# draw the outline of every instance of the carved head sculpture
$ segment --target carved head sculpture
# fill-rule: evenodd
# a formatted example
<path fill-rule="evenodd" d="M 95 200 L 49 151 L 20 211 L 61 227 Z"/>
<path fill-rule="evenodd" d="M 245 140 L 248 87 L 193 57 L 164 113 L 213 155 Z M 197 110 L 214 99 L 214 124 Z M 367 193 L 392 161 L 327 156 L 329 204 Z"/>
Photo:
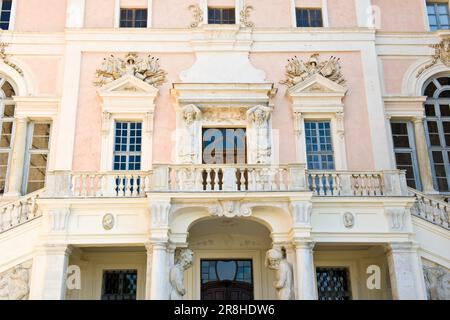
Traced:
<path fill-rule="evenodd" d="M 183 118 L 187 124 L 191 124 L 193 122 L 198 119 L 201 113 L 200 109 L 194 105 L 190 104 L 192 105 L 187 105 L 183 107 L 182 112 Z"/>
<path fill-rule="evenodd" d="M 276 248 L 272 248 L 274 249 L 271 249 L 266 252 L 265 265 L 266 267 L 271 269 L 276 270 L 278 269 L 281 262 L 285 257 L 285 255 L 282 250 Z"/>
<path fill-rule="evenodd" d="M 316 54 L 311 55 L 309 59 L 308 64 L 311 66 L 316 67 L 319 63 L 318 56 L 319 56 L 316 52 Z"/>
<path fill-rule="evenodd" d="M 184 249 L 180 251 L 177 263 L 178 264 L 185 270 L 189 269 L 192 266 L 193 262 L 193 251 L 189 249 Z"/>
<path fill-rule="evenodd" d="M 263 106 L 259 105 L 261 106 L 256 106 L 248 110 L 247 114 L 247 118 L 254 122 L 257 127 L 261 127 L 269 120 L 272 109 L 269 107 Z"/>

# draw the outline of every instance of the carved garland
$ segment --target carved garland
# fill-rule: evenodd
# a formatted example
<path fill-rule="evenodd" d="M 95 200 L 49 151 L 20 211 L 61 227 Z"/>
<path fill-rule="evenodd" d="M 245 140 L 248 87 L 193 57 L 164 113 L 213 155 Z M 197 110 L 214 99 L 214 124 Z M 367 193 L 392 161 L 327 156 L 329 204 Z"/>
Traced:
<path fill-rule="evenodd" d="M 189 26 L 189 28 L 196 28 L 200 26 L 202 24 L 203 20 L 203 12 L 198 4 L 194 4 L 196 5 L 191 5 L 188 7 L 189 9 L 193 14 L 193 20 Z"/>
<path fill-rule="evenodd" d="M 254 23 L 250 21 L 250 12 L 253 11 L 253 7 L 248 5 L 246 5 L 240 12 L 240 21 L 242 25 L 246 27 L 252 28 L 256 25 Z"/>
<path fill-rule="evenodd" d="M 17 71 L 22 77 L 24 75 L 23 70 L 15 64 L 9 61 L 9 55 L 6 54 L 4 49 L 10 45 L 7 43 L 0 43 L 0 60 L 1 60 L 7 65 L 11 67 Z"/>
<path fill-rule="evenodd" d="M 135 53 L 128 53 L 123 59 L 110 54 L 109 58 L 104 58 L 101 68 L 96 70 L 96 78 L 93 85 L 101 87 L 126 75 L 131 75 L 153 86 L 160 86 L 165 82 L 166 72 L 162 70 L 159 63 L 159 59 L 149 55 L 145 58 L 141 58 Z"/>
<path fill-rule="evenodd" d="M 286 79 L 280 82 L 290 87 L 292 87 L 299 83 L 304 81 L 313 75 L 318 74 L 332 81 L 342 85 L 346 82 L 342 73 L 339 58 L 332 56 L 327 60 L 321 62 L 317 53 L 310 56 L 310 58 L 305 62 L 301 60 L 296 56 L 292 59 L 288 59 L 288 63 L 286 67 Z"/>

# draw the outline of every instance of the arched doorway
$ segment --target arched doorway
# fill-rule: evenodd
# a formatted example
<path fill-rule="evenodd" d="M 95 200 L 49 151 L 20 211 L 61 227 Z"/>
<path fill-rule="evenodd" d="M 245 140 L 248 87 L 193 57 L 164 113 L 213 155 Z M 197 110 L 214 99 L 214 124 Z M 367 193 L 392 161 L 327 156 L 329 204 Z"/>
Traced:
<path fill-rule="evenodd" d="M 212 300 L 242 300 L 265 299 L 275 299 L 276 295 L 272 285 L 274 278 L 273 272 L 264 268 L 264 261 L 265 253 L 271 246 L 270 232 L 265 226 L 254 221 L 240 218 L 211 218 L 195 223 L 189 230 L 188 245 L 194 252 L 194 265 L 186 274 L 187 285 L 190 289 L 185 298 L 191 299 Z"/>
<path fill-rule="evenodd" d="M 450 76 L 448 75 L 439 75 L 432 78 L 425 82 L 423 93 L 427 98 L 425 105 L 425 113 L 426 117 L 425 126 L 432 170 L 435 187 L 439 192 L 446 193 L 450 192 Z"/>

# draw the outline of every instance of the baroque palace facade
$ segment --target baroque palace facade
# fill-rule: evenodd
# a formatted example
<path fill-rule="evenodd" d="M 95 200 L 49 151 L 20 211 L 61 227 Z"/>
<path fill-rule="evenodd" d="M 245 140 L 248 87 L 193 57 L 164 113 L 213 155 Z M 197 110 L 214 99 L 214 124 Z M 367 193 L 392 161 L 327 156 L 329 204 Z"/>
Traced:
<path fill-rule="evenodd" d="M 449 229 L 450 163 L 450 41 L 448 1 L 404 0 L 0 0 L 0 127 L 0 299 L 326 299 L 450 299 L 450 233 Z"/>

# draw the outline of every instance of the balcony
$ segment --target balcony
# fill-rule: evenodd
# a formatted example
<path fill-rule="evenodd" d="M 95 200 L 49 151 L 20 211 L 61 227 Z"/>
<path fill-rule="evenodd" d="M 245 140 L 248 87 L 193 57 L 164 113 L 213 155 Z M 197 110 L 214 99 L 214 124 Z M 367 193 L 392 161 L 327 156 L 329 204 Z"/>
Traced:
<path fill-rule="evenodd" d="M 47 179 L 45 197 L 66 197 L 85 198 L 108 197 L 116 198 L 125 197 L 145 197 L 147 193 L 158 192 L 180 193 L 224 192 L 312 192 L 315 196 L 330 197 L 371 197 L 394 196 L 410 196 L 406 183 L 404 172 L 397 170 L 370 172 L 336 171 L 307 171 L 304 165 L 298 164 L 276 166 L 258 165 L 226 165 L 155 165 L 153 171 L 144 172 L 132 171 L 127 171 L 100 173 L 66 173 L 49 173 Z"/>

